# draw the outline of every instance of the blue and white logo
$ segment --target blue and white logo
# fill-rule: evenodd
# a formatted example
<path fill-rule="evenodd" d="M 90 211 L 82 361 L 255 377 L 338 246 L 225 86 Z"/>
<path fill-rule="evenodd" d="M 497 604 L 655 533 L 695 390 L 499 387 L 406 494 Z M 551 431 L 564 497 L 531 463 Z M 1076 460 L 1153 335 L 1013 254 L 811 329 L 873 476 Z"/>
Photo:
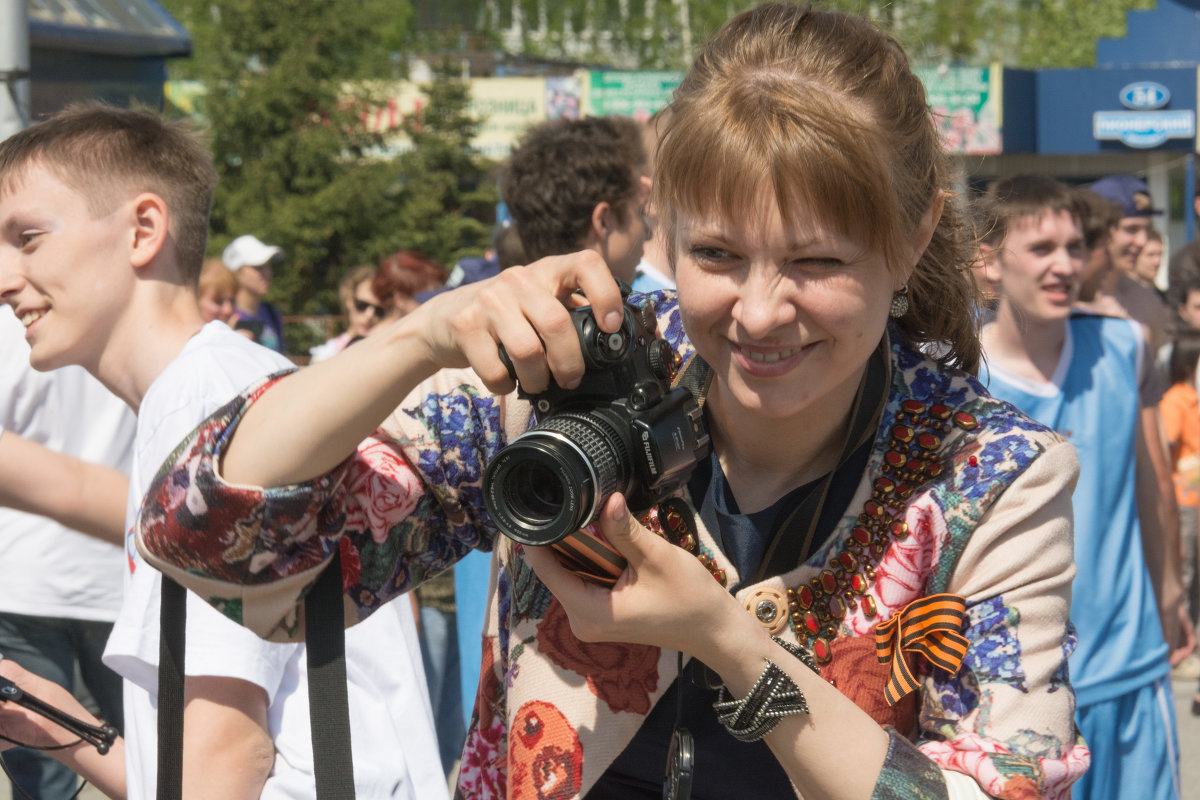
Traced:
<path fill-rule="evenodd" d="M 1098 111 L 1093 113 L 1093 137 L 1098 140 L 1118 140 L 1131 147 L 1138 148 L 1150 148 L 1159 146 L 1169 139 L 1190 139 L 1196 136 L 1196 113 L 1188 109 L 1137 112 L 1125 111 Z"/>
<path fill-rule="evenodd" d="M 1169 103 L 1171 95 L 1168 89 L 1161 84 L 1151 81 L 1140 81 L 1129 84 L 1120 90 L 1119 97 L 1122 106 L 1132 110 L 1150 110 L 1163 108 Z"/>

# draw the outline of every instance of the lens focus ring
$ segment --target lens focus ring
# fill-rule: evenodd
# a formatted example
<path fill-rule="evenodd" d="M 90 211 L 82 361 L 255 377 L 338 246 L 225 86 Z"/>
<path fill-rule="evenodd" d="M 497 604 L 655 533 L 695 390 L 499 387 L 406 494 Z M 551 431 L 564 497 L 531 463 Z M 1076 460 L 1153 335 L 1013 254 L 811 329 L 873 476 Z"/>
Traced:
<path fill-rule="evenodd" d="M 573 442 L 583 453 L 590 463 L 597 480 L 596 497 L 601 501 L 611 495 L 627 478 L 629 457 L 619 435 L 601 418 L 593 414 L 570 412 L 566 412 L 549 417 L 526 434 L 527 435 L 541 431 L 558 433 Z"/>

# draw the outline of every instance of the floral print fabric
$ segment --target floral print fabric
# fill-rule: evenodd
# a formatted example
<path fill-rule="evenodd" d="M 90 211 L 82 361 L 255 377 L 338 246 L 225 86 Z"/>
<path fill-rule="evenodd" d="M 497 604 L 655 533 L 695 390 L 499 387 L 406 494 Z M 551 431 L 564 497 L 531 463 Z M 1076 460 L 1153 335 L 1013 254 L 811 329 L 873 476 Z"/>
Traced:
<path fill-rule="evenodd" d="M 451 564 L 472 548 L 493 549 L 494 594 L 489 603 L 479 692 L 459 774 L 458 797 L 539 800 L 582 796 L 617 756 L 676 676 L 676 654 L 645 646 L 583 643 L 572 637 L 565 613 L 521 558 L 521 547 L 496 534 L 482 502 L 481 471 L 494 453 L 528 424 L 528 407 L 510 398 L 490 398 L 467 371 L 446 371 L 429 380 L 336 470 L 309 484 L 268 490 L 224 484 L 217 471 L 221 450 L 246 409 L 267 386 L 250 391 L 203 424 L 165 465 L 148 495 L 139 527 L 139 546 L 148 560 L 260 635 L 283 641 L 299 636 L 298 603 L 335 546 L 341 550 L 347 625 Z M 935 456 L 944 469 L 918 487 L 901 510 L 911 535 L 886 547 L 866 586 L 876 613 L 861 603 L 841 620 L 823 675 L 891 730 L 894 741 L 875 795 L 894 799 L 946 796 L 939 768 L 968 774 L 990 795 L 1009 798 L 1066 797 L 1089 757 L 1073 728 L 1074 703 L 1064 667 L 1072 645 L 1067 619 L 1071 565 L 1069 505 L 1075 465 L 1068 444 L 990 396 L 971 377 L 945 371 L 901 344 L 892 345 L 892 389 L 862 484 L 840 528 L 806 564 L 738 591 L 739 599 L 765 585 L 780 591 L 812 581 L 845 539 L 883 464 L 893 418 L 905 400 L 944 404 L 972 415 L 979 427 L 942 436 Z M 916 598 L 944 590 L 967 598 L 969 652 L 961 669 L 952 677 L 918 665 L 923 688 L 893 709 L 881 699 L 887 668 L 874 662 L 874 628 Z M 685 361 L 691 355 L 672 295 L 657 296 L 661 329 Z M 737 583 L 736 573 L 705 529 L 700 544 Z"/>

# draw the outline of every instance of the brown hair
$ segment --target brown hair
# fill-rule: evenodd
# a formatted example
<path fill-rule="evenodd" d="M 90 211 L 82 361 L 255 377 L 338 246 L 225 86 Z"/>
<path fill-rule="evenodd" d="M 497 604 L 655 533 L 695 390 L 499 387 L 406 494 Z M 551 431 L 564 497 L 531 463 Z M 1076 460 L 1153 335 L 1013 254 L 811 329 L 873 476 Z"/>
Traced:
<path fill-rule="evenodd" d="M 429 291 L 439 288 L 445 283 L 446 275 L 444 268 L 435 261 L 415 251 L 407 250 L 397 252 L 383 258 L 372 281 L 372 289 L 383 304 L 389 304 L 396 293 L 411 296 L 420 292 Z"/>
<path fill-rule="evenodd" d="M 376 268 L 369 265 L 363 265 L 350 269 L 340 280 L 338 286 L 339 302 L 343 308 L 347 308 L 354 298 L 357 287 L 364 282 L 373 282 L 376 272 Z"/>
<path fill-rule="evenodd" d="M 210 290 L 219 290 L 224 289 L 229 296 L 235 295 L 237 290 L 237 281 L 234 272 L 224 265 L 223 261 L 219 258 L 205 259 L 198 278 L 197 289 L 198 294 L 203 295 Z"/>
<path fill-rule="evenodd" d="M 154 112 L 140 108 L 119 108 L 94 101 L 72 104 L 51 117 L 17 133 L 0 143 L 0 192 L 8 191 L 31 165 L 42 166 L 86 199 L 91 213 L 97 217 L 107 213 L 127 197 L 146 190 L 160 196 L 168 207 L 175 260 L 183 280 L 195 286 L 205 254 L 209 218 L 217 176 L 208 148 L 196 132 L 185 123 L 167 121 Z"/>
<path fill-rule="evenodd" d="M 524 134 L 505 165 L 502 177 L 501 194 L 509 209 L 528 258 L 533 261 L 546 256 L 573 252 L 581 248 L 591 225 L 592 211 L 602 202 L 609 202 L 618 223 L 624 225 L 627 219 L 626 202 L 638 192 L 640 173 L 646 162 L 638 124 L 625 117 L 589 117 L 577 120 L 559 119 L 536 125 Z"/>
<path fill-rule="evenodd" d="M 1123 213 L 1118 204 L 1099 194 L 1086 188 L 1077 188 L 1075 192 L 1076 212 L 1080 219 L 1085 245 L 1089 251 L 1099 247 L 1114 228 L 1120 223 Z"/>
<path fill-rule="evenodd" d="M 1023 174 L 1003 178 L 993 183 L 976 204 L 977 214 L 976 221 L 982 242 L 997 248 L 1002 247 L 1013 224 L 1022 219 L 1039 217 L 1047 212 L 1055 213 L 1068 212 L 1078 220 L 1080 216 L 1078 192 L 1065 184 L 1049 176 L 1040 174 Z"/>
<path fill-rule="evenodd" d="M 785 224 L 796 224 L 799 214 L 810 209 L 843 234 L 861 237 L 884 255 L 890 267 L 898 268 L 914 232 L 941 192 L 945 206 L 930 243 L 908 281 L 911 310 L 896 322 L 910 344 L 938 343 L 942 361 L 973 371 L 979 362 L 977 292 L 971 270 L 975 248 L 949 187 L 949 170 L 922 86 L 897 42 L 871 22 L 844 14 L 783 3 L 767 3 L 733 18 L 701 52 L 678 89 L 660 134 L 654 199 L 673 268 L 679 215 L 716 213 L 729 220 L 745 216 L 754 207 L 763 186 L 770 186 Z"/>

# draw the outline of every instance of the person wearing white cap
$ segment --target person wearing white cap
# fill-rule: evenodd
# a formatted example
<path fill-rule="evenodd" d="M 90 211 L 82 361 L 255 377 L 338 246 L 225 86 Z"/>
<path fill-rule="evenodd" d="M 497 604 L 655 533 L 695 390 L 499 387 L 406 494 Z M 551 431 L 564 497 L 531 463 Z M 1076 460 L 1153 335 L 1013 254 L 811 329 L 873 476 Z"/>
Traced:
<path fill-rule="evenodd" d="M 238 287 L 235 297 L 235 307 L 234 328 L 249 331 L 255 341 L 280 353 L 285 352 L 282 318 L 278 308 L 263 299 L 270 285 L 273 275 L 273 265 L 283 258 L 283 251 L 281 247 L 265 244 L 253 235 L 242 235 L 233 240 L 223 251 L 222 259 L 225 265 L 235 273 Z"/>

